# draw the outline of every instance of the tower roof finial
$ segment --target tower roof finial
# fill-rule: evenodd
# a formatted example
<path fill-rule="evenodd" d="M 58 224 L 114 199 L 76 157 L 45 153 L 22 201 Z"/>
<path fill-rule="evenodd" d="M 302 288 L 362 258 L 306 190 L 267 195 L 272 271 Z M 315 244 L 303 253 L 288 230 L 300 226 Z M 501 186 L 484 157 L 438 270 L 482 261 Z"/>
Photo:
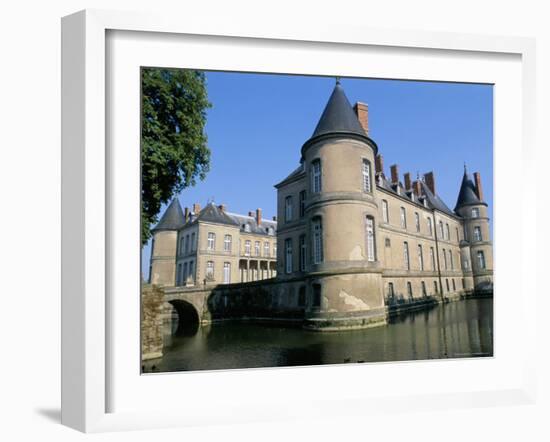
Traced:
<path fill-rule="evenodd" d="M 335 78 L 335 83 L 336 85 L 340 85 L 341 81 L 340 83 L 340 78 L 341 77 L 337 76 Z"/>

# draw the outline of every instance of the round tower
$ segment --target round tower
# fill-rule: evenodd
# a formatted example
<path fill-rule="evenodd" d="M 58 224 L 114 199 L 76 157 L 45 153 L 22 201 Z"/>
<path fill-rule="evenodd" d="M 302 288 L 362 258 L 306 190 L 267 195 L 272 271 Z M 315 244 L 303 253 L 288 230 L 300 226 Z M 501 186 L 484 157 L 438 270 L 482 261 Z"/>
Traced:
<path fill-rule="evenodd" d="M 376 198 L 375 168 L 376 144 L 369 138 L 365 129 L 366 113 L 358 116 L 352 108 L 339 82 L 337 82 L 313 135 L 303 146 L 301 152 L 308 184 L 306 208 L 307 235 L 310 243 L 307 276 L 312 301 L 306 313 L 306 327 L 316 329 L 330 329 L 361 328 L 386 322 L 384 305 L 381 267 L 378 257 L 381 248 L 377 233 L 378 209 Z M 357 106 L 357 112 L 366 112 L 366 105 Z"/>
<path fill-rule="evenodd" d="M 177 198 L 174 198 L 164 213 L 159 222 L 152 230 L 153 238 L 151 249 L 150 269 L 149 282 L 153 284 L 165 286 L 174 286 L 176 277 L 175 271 L 176 267 L 177 241 L 178 231 L 185 224 L 184 215 L 182 209 Z"/>
<path fill-rule="evenodd" d="M 470 253 L 470 267 L 473 279 L 473 290 L 479 293 L 492 292 L 493 276 L 493 264 L 492 243 L 490 235 L 489 220 L 487 207 L 487 203 L 483 201 L 483 195 L 480 174 L 476 172 L 474 175 L 475 184 L 470 177 L 465 166 L 463 178 L 459 194 L 455 208 L 455 212 L 463 218 L 464 226 L 464 237 L 469 245 Z"/>

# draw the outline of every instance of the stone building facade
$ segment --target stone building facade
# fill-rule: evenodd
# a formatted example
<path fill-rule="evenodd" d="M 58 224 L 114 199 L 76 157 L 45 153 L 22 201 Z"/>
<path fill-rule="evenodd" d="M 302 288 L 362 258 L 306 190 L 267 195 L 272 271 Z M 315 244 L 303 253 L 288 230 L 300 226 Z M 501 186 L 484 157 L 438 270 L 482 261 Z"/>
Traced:
<path fill-rule="evenodd" d="M 192 287 L 199 285 L 227 284 L 262 280 L 276 276 L 276 257 L 277 251 L 276 234 L 277 224 L 276 219 L 270 220 L 262 219 L 262 209 L 243 215 L 228 212 L 224 205 L 207 204 L 202 210 L 199 204 L 194 204 L 191 210 L 187 207 L 183 211 L 178 200 L 174 199 L 153 231 L 153 242 L 150 269 L 150 280 L 152 284 L 165 286 Z"/>
<path fill-rule="evenodd" d="M 319 330 L 367 327 L 386 322 L 388 308 L 397 305 L 415 305 L 427 299 L 445 300 L 477 292 L 492 293 L 493 261 L 486 202 L 483 198 L 480 174 L 476 173 L 472 179 L 465 168 L 455 207 L 452 211 L 437 194 L 436 179 L 433 172 L 412 178 L 409 172 L 401 177 L 397 165 L 392 165 L 387 177 L 379 147 L 369 136 L 367 105 L 360 103 L 351 106 L 338 81 L 312 136 L 302 145 L 299 166 L 277 185 L 277 223 L 262 221 L 260 211 L 247 217 L 228 213 L 222 206 L 209 205 L 202 211 L 183 212 L 176 201 L 169 207 L 155 230 L 152 254 L 152 283 L 171 285 L 187 284 L 207 277 L 208 262 L 214 262 L 214 282 L 243 282 L 271 278 L 263 291 L 273 298 L 273 309 L 303 312 L 304 326 Z M 218 242 L 225 235 L 231 235 L 239 246 L 234 252 L 226 253 L 219 249 L 209 250 L 208 239 L 212 232 Z M 269 256 L 254 253 L 243 244 L 269 243 Z M 229 281 L 219 270 L 228 261 L 232 267 Z"/>

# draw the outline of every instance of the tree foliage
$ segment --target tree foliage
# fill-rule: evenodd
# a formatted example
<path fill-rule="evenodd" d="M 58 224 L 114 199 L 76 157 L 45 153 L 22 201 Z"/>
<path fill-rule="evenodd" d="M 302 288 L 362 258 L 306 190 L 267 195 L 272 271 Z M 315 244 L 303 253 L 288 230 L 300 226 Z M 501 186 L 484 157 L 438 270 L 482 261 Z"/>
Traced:
<path fill-rule="evenodd" d="M 142 68 L 142 118 L 141 141 L 141 197 L 142 245 L 151 237 L 151 228 L 156 224 L 161 206 L 183 189 L 196 184 L 197 179 L 204 179 L 210 165 L 210 151 L 207 145 L 207 137 L 205 133 L 206 111 L 211 106 L 207 96 L 205 76 L 203 72 L 179 69 Z"/>

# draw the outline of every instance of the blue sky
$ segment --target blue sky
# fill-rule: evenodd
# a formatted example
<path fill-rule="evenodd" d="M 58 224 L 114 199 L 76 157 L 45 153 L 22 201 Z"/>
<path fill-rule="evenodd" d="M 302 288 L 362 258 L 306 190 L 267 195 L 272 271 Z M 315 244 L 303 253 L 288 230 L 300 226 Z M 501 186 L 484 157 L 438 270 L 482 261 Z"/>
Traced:
<path fill-rule="evenodd" d="M 206 72 L 209 99 L 214 106 L 208 111 L 206 131 L 211 152 L 211 169 L 206 179 L 180 193 L 179 198 L 182 207 L 189 207 L 196 201 L 203 206 L 210 200 L 227 205 L 229 211 L 244 214 L 259 207 L 263 209 L 264 218 L 276 215 L 276 192 L 273 186 L 298 166 L 301 145 L 310 137 L 334 87 L 335 79 L 328 77 L 213 72 Z M 342 78 L 341 83 L 351 104 L 361 100 L 369 105 L 369 135 L 377 144 L 384 158 L 385 172 L 388 177 L 390 164 L 398 163 L 401 175 L 408 171 L 413 176 L 433 170 L 436 178 L 436 190 L 450 208 L 454 209 L 466 161 L 470 174 L 478 170 L 481 174 L 485 200 L 489 203 L 489 215 L 492 219 L 493 183 L 493 87 L 489 85 L 388 80 Z M 150 247 L 149 243 L 143 250 L 142 269 L 144 277 L 148 277 Z"/>

